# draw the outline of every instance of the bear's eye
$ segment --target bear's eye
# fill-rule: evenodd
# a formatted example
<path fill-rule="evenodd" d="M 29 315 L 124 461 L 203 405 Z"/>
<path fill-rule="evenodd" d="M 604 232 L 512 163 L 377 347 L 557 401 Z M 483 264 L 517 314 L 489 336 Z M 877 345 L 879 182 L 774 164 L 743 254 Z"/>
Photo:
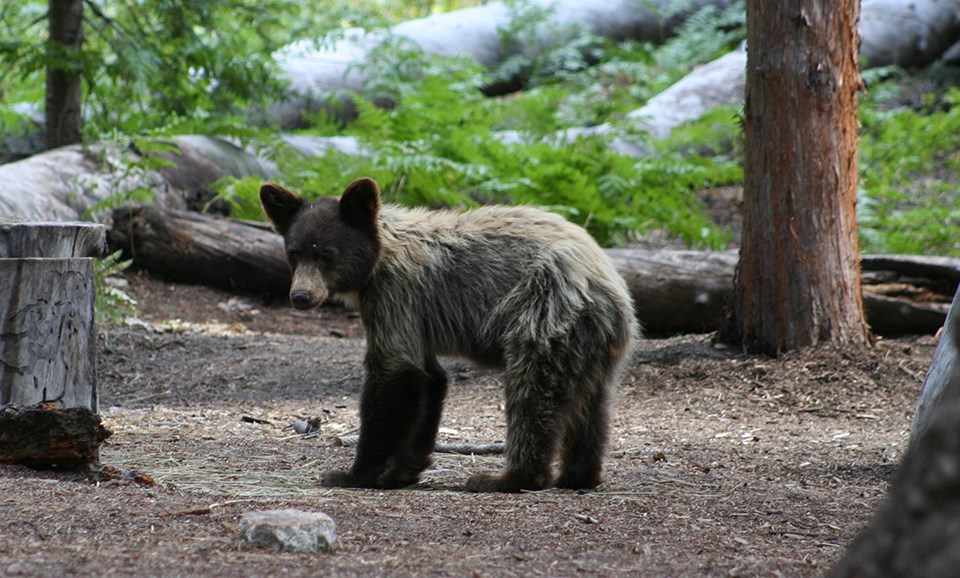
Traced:
<path fill-rule="evenodd" d="M 334 250 L 330 248 L 324 247 L 314 247 L 314 251 L 313 253 L 314 259 L 328 265 L 334 261 L 336 255 Z"/>
<path fill-rule="evenodd" d="M 287 251 L 287 256 L 289 263 L 293 264 L 297 263 L 300 259 L 300 251 L 295 249 Z"/>

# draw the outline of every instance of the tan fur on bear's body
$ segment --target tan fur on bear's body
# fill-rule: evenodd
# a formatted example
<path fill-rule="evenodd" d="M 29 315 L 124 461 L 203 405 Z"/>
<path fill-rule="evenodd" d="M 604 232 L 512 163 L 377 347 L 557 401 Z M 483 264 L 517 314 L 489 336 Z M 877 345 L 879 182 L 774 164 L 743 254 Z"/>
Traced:
<path fill-rule="evenodd" d="M 609 404 L 638 331 L 627 286 L 593 239 L 582 229 L 556 215 L 530 208 L 493 206 L 460 213 L 379 206 L 379 193 L 372 181 L 357 181 L 348 188 L 338 208 L 327 202 L 281 210 L 269 208 L 290 201 L 264 196 L 264 206 L 289 246 L 311 247 L 315 254 L 332 253 L 351 263 L 370 263 L 366 278 L 348 280 L 336 271 L 336 259 L 296 259 L 291 297 L 307 303 L 331 296 L 357 305 L 368 333 L 367 378 L 361 401 L 361 432 L 356 461 L 350 472 L 334 472 L 324 480 L 329 485 L 395 487 L 414 483 L 428 465 L 446 389 L 446 378 L 435 356 L 457 355 L 504 370 L 507 421 L 506 468 L 502 476 L 475 476 L 467 483 L 469 489 L 508 491 L 545 488 L 554 482 L 550 464 L 559 450 L 561 462 L 557 486 L 583 488 L 598 485 L 609 426 Z M 371 245 L 354 255 L 362 241 L 339 245 L 329 239 L 355 235 L 355 225 L 368 229 Z M 357 215 L 356 207 L 370 207 L 369 217 Z M 374 246 L 376 257 L 363 257 Z M 310 233 L 310 227 L 320 227 L 324 232 Z"/>

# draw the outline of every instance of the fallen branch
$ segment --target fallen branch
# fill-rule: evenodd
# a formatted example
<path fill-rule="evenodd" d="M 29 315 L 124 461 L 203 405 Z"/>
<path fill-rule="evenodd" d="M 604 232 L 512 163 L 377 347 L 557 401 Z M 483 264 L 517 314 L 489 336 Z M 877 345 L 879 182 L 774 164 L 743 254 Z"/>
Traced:
<path fill-rule="evenodd" d="M 502 443 L 480 444 L 460 443 L 438 443 L 434 447 L 434 452 L 439 453 L 445 453 L 465 455 L 484 455 L 503 454 L 505 445 Z M 351 447 L 356 446 L 359 440 L 359 435 L 345 435 L 335 438 L 334 443 L 334 447 Z"/>

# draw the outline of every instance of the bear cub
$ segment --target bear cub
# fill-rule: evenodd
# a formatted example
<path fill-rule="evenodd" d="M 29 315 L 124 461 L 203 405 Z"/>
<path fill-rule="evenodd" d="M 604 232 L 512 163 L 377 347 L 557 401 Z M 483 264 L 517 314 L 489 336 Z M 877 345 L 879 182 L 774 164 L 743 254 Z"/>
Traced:
<path fill-rule="evenodd" d="M 340 198 L 321 198 L 311 203 L 275 184 L 264 184 L 260 192 L 263 209 L 283 238 L 293 277 L 289 296 L 295 308 L 310 309 L 331 298 L 358 308 L 367 334 L 366 379 L 361 393 L 359 442 L 351 469 L 326 473 L 322 484 L 334 487 L 401 488 L 415 483 L 430 464 L 447 388 L 447 377 L 436 356 L 456 355 L 504 371 L 506 412 L 505 469 L 498 475 L 474 475 L 467 481 L 467 490 L 511 492 L 557 487 L 583 490 L 599 485 L 610 423 L 610 403 L 638 333 L 631 296 L 624 281 L 594 240 L 581 228 L 556 215 L 527 207 L 488 206 L 464 212 L 420 210 L 381 204 L 380 190 L 374 180 L 363 178 L 350 183 Z M 551 462 L 559 456 L 559 476 L 554 480 Z"/>

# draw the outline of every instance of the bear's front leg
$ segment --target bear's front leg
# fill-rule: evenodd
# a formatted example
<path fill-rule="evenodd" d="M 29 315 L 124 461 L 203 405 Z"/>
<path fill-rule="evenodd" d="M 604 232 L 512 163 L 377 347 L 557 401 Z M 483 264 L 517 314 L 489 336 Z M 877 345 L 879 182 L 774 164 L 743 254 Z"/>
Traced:
<path fill-rule="evenodd" d="M 401 361 L 388 364 L 370 363 L 368 354 L 368 376 L 361 394 L 360 415 L 361 425 L 355 460 L 349 471 L 334 470 L 323 476 L 321 484 L 328 487 L 396 488 L 416 483 L 416 476 L 404 475 L 401 479 L 392 473 L 405 469 L 397 467 L 397 460 L 405 461 L 413 437 L 423 419 L 425 389 L 428 379 L 427 373 L 410 362 Z"/>

